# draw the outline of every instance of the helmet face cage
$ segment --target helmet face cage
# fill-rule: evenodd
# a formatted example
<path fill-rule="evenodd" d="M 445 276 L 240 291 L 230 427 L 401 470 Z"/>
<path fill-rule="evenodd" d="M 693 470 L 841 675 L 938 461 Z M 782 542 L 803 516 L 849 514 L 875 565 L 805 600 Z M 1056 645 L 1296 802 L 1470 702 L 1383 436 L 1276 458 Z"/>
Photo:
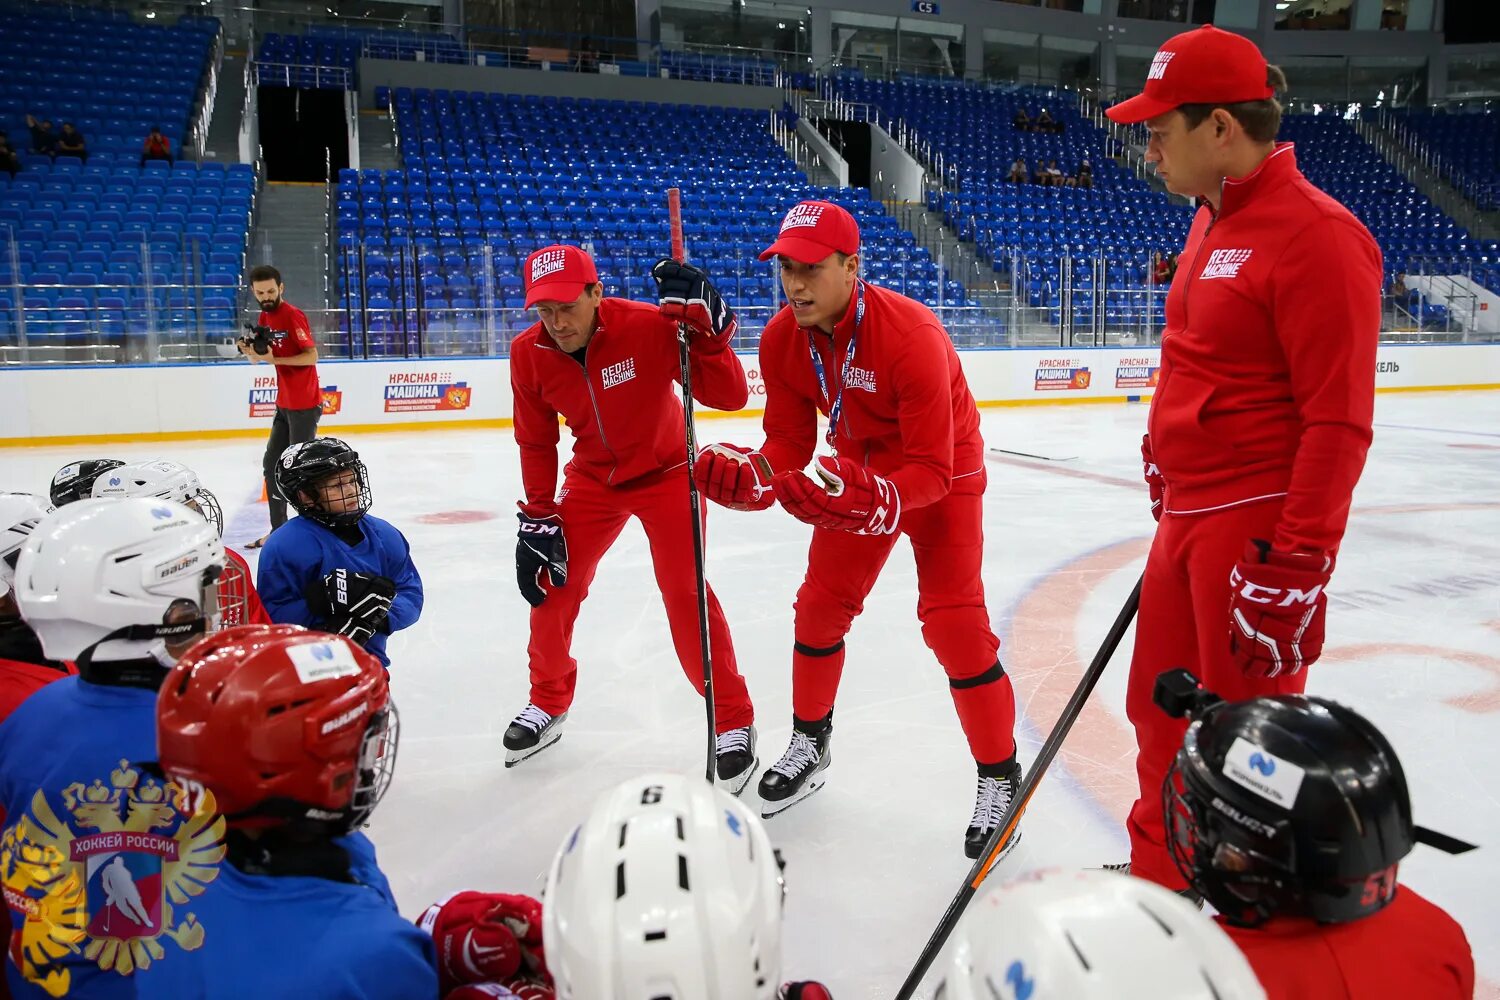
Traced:
<path fill-rule="evenodd" d="M 247 573 L 234 560 L 227 559 L 215 582 L 215 605 L 218 610 L 217 625 L 208 631 L 214 631 L 248 623 L 250 582 Z"/>
<path fill-rule="evenodd" d="M 353 830 L 365 824 L 387 791 L 393 778 L 400 733 L 399 713 L 393 701 L 387 701 L 387 705 L 373 716 L 366 730 L 358 758 L 356 783 L 348 809 L 350 818 L 349 829 Z"/>
<path fill-rule="evenodd" d="M 215 528 L 218 534 L 222 537 L 224 526 L 224 519 L 222 507 L 214 494 L 206 488 L 200 487 L 198 491 L 189 498 L 190 503 L 196 506 L 198 510 Z"/>
<path fill-rule="evenodd" d="M 1290 822 L 1262 823 L 1259 818 L 1242 815 L 1238 825 L 1210 804 L 1216 800 L 1226 809 L 1234 809 L 1208 792 L 1208 799 L 1186 773 L 1195 766 L 1189 750 L 1181 751 L 1163 781 L 1162 798 L 1166 824 L 1166 845 L 1179 874 L 1229 922 L 1237 926 L 1255 927 L 1278 915 L 1299 915 L 1302 911 L 1301 894 L 1295 882 L 1295 857 L 1275 857 L 1277 842 L 1285 846 L 1287 855 L 1292 852 Z M 1263 828 L 1257 835 L 1244 827 L 1247 822 Z"/>
<path fill-rule="evenodd" d="M 355 524 L 366 514 L 372 505 L 372 496 L 366 467 L 353 450 L 346 447 L 341 453 L 321 459 L 315 459 L 299 467 L 294 454 L 290 468 L 285 463 L 285 456 L 278 466 L 277 485 L 284 498 L 301 515 L 331 528 Z M 333 512 L 324 507 L 320 493 L 322 481 L 346 470 L 354 471 L 357 490 L 355 507 L 349 511 Z M 304 497 L 303 493 L 311 493 L 316 498 L 310 502 Z"/>

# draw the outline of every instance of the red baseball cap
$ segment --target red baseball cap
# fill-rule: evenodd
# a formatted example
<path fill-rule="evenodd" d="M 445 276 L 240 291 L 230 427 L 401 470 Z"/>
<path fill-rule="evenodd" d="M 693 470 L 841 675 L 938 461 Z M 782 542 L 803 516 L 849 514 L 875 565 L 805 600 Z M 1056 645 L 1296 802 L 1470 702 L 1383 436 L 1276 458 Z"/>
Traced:
<path fill-rule="evenodd" d="M 1175 36 L 1162 45 L 1152 60 L 1143 92 L 1106 110 L 1107 117 L 1120 124 L 1137 124 L 1166 113 L 1183 104 L 1226 104 L 1269 99 L 1275 93 L 1267 81 L 1268 63 L 1254 42 L 1243 36 L 1207 25 Z"/>
<path fill-rule="evenodd" d="M 860 237 L 858 224 L 850 213 L 838 205 L 823 201 L 803 201 L 794 206 L 783 219 L 777 240 L 759 255 L 759 259 L 765 261 L 782 254 L 800 262 L 810 264 L 818 263 L 833 253 L 855 254 L 859 251 Z"/>
<path fill-rule="evenodd" d="M 523 265 L 522 277 L 526 292 L 525 307 L 529 308 L 540 301 L 574 302 L 582 293 L 585 286 L 599 280 L 595 264 L 589 255 L 578 247 L 567 245 L 552 245 L 535 251 L 527 257 Z"/>

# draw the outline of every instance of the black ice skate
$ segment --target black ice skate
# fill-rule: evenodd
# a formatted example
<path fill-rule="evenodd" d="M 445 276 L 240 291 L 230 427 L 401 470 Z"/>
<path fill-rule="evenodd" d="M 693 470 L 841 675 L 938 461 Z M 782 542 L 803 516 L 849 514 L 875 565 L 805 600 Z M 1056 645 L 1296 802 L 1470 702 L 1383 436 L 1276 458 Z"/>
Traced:
<path fill-rule="evenodd" d="M 560 739 L 562 724 L 567 717 L 567 711 L 553 716 L 529 703 L 512 722 L 506 731 L 503 742 L 507 752 L 505 766 L 509 768 L 542 751 Z"/>
<path fill-rule="evenodd" d="M 751 725 L 730 730 L 716 736 L 716 762 L 717 786 L 735 796 L 739 796 L 748 784 L 758 766 L 758 758 L 756 754 L 756 729 Z"/>
<path fill-rule="evenodd" d="M 823 773 L 831 762 L 831 714 L 827 719 L 814 723 L 807 723 L 795 718 L 791 742 L 780 760 L 768 770 L 759 783 L 758 789 L 762 802 L 762 816 L 767 818 L 781 812 L 820 789 L 826 780 Z"/>
<path fill-rule="evenodd" d="M 979 857 L 991 835 L 1000 824 L 1015 797 L 1021 781 L 1021 769 L 1019 763 L 1012 759 L 997 765 L 980 765 L 974 810 L 964 839 L 964 850 L 967 857 L 975 860 Z M 1020 841 L 1021 831 L 1018 824 L 997 855 L 996 862 L 1003 860 Z"/>

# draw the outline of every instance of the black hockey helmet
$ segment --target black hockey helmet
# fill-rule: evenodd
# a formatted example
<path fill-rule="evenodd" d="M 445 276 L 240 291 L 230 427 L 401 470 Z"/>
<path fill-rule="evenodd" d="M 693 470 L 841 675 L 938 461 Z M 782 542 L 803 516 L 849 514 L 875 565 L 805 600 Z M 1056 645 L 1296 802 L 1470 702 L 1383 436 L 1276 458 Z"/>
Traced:
<path fill-rule="evenodd" d="M 102 473 L 125 465 L 124 461 L 113 459 L 92 459 L 68 464 L 58 470 L 50 483 L 49 497 L 53 507 L 60 507 L 91 496 L 94 482 Z"/>
<path fill-rule="evenodd" d="M 1395 897 L 1397 866 L 1418 841 L 1404 771 L 1391 745 L 1371 723 L 1353 710 L 1320 697 L 1278 696 L 1231 703 L 1217 702 L 1196 713 L 1162 788 L 1168 848 L 1182 877 L 1232 924 L 1254 927 L 1275 916 L 1302 916 L 1326 923 L 1350 922 L 1378 911 Z"/>
<path fill-rule="evenodd" d="M 371 508 L 372 498 L 366 468 L 355 451 L 342 441 L 330 436 L 288 446 L 277 462 L 274 487 L 300 515 L 327 526 L 336 527 L 357 523 Z M 317 485 L 321 480 L 346 470 L 353 470 L 358 488 L 358 500 L 355 508 L 345 512 L 330 512 L 317 502 L 309 502 L 303 495 L 304 491 L 316 494 Z"/>

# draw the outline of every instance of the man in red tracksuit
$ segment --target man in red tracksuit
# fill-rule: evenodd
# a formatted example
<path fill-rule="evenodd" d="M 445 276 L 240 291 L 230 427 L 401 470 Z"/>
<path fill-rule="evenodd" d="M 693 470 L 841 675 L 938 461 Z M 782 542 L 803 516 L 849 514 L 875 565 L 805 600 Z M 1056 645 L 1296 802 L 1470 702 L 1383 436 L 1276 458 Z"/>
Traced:
<path fill-rule="evenodd" d="M 692 523 L 688 516 L 684 415 L 679 396 L 678 322 L 689 323 L 691 374 L 695 399 L 712 408 L 737 411 L 749 400 L 743 367 L 729 346 L 736 319 L 698 269 L 667 260 L 652 269 L 663 295 L 661 307 L 603 296 L 593 260 L 576 246 L 548 246 L 530 255 L 523 266 L 527 307 L 535 306 L 541 320 L 514 339 L 510 352 L 516 441 L 520 449 L 525 502 L 521 506 L 517 564 L 520 589 L 531 605 L 530 702 L 505 732 L 508 767 L 555 743 L 574 695 L 578 663 L 569 655 L 574 624 L 599 561 L 633 515 L 646 532 L 678 660 L 700 694 L 703 688 Z M 734 795 L 742 791 L 755 770 L 753 710 L 720 605 L 710 589 L 708 597 L 719 778 Z M 559 414 L 574 434 L 573 454 L 557 490 Z"/>
<path fill-rule="evenodd" d="M 1147 157 L 1172 192 L 1200 199 L 1168 298 L 1159 383 L 1152 401 L 1143 451 L 1154 514 L 1160 521 L 1145 570 L 1126 709 L 1137 733 L 1139 796 L 1128 819 L 1132 873 L 1178 890 L 1184 887 L 1164 848 L 1159 798 L 1162 780 L 1183 735 L 1184 722 L 1164 717 L 1150 703 L 1155 678 L 1164 670 L 1184 666 L 1229 700 L 1301 691 L 1323 644 L 1325 593 L 1371 438 L 1382 268 L 1379 248 L 1362 223 L 1298 172 L 1293 146 L 1274 142 L 1282 111 L 1274 96 L 1286 81 L 1249 40 L 1209 26 L 1174 36 L 1155 55 L 1143 93 L 1108 110 L 1111 120 L 1148 125 Z"/>
<path fill-rule="evenodd" d="M 764 815 L 773 815 L 821 787 L 830 758 L 831 716 L 845 656 L 844 639 L 901 532 L 909 536 L 915 556 L 923 637 L 948 676 L 955 707 L 979 771 L 977 802 L 965 839 L 966 854 L 976 858 L 1017 788 L 1020 772 L 1013 733 L 1015 696 L 997 655 L 1000 642 L 990 628 L 981 579 L 983 495 L 987 482 L 977 409 L 948 334 L 928 307 L 858 278 L 860 232 L 853 216 L 837 205 L 813 200 L 793 206 L 783 221 L 778 240 L 760 256 L 779 259 L 788 304 L 767 324 L 760 344 L 760 363 L 766 386 L 765 443 L 758 452 L 725 443 L 705 448 L 694 465 L 700 487 L 709 498 L 736 509 L 764 509 L 777 499 L 786 511 L 814 526 L 807 573 L 795 602 L 793 668 L 794 732 L 787 753 L 760 780 Z M 837 454 L 816 460 L 817 483 L 801 471 L 814 457 L 819 413 L 829 416 L 828 442 Z"/>

